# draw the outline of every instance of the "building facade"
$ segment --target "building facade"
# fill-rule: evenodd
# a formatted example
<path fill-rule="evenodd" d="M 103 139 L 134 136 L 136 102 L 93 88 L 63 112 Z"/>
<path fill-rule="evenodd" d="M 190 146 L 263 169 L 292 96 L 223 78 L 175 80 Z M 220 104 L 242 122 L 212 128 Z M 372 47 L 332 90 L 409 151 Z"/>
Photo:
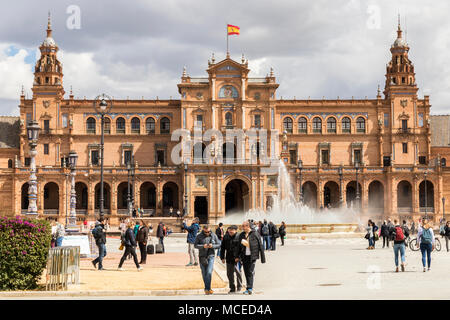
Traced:
<path fill-rule="evenodd" d="M 277 173 L 264 170 L 271 166 L 261 157 L 281 158 L 291 176 L 294 191 L 303 204 L 319 209 L 325 207 L 357 206 L 362 216 L 414 218 L 427 214 L 437 219 L 444 213 L 443 198 L 449 188 L 450 174 L 440 156 L 447 153 L 446 145 L 434 151 L 431 141 L 430 97 L 419 98 L 413 65 L 408 55 L 409 47 L 402 37 L 402 32 L 399 24 L 396 39 L 390 49 L 392 56 L 386 67 L 385 86 L 382 94 L 379 88 L 375 99 L 287 100 L 277 97 L 278 84 L 272 70 L 263 78 L 249 78 L 248 62 L 243 56 L 239 63 L 228 56 L 222 61 L 216 61 L 214 55 L 208 62 L 207 76 L 203 78 L 190 77 L 184 69 L 178 88 L 181 99 L 159 100 L 112 100 L 113 106 L 105 121 L 105 150 L 104 154 L 105 210 L 112 224 L 117 224 L 119 218 L 128 216 L 127 203 L 128 180 L 127 161 L 134 159 L 136 166 L 131 188 L 134 206 L 143 208 L 147 214 L 159 216 L 167 215 L 170 209 L 183 211 L 186 206 L 188 216 L 199 216 L 203 222 L 215 222 L 230 212 L 270 206 L 273 194 L 277 193 Z M 63 67 L 57 57 L 58 47 L 53 38 L 49 20 L 46 38 L 40 46 L 41 55 L 36 64 L 31 98 L 20 97 L 20 118 L 0 119 L 1 124 L 15 126 L 14 142 L 0 147 L 0 196 L 3 201 L 2 213 L 8 215 L 25 213 L 28 207 L 29 151 L 26 133 L 27 122 L 35 119 L 41 127 L 37 150 L 38 210 L 40 216 L 64 221 L 69 211 L 70 182 L 67 161 L 69 151 L 75 150 L 79 156 L 76 177 L 77 217 L 93 219 L 99 212 L 100 166 L 100 116 L 94 111 L 92 99 L 74 99 L 72 92 L 66 98 L 63 83 Z M 176 133 L 179 128 L 189 131 L 189 146 L 182 144 Z M 6 141 L 13 131 L 3 130 L 1 140 Z M 228 138 L 227 132 L 244 133 L 235 137 Z"/>

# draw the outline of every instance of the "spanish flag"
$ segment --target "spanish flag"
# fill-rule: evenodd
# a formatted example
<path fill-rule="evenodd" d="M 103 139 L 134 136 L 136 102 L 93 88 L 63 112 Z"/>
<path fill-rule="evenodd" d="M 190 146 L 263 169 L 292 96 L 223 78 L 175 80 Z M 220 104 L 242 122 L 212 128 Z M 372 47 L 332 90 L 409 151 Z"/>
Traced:
<path fill-rule="evenodd" d="M 229 24 L 228 23 L 227 28 L 228 35 L 239 35 L 240 33 L 240 28 L 237 26 L 231 25 Z"/>

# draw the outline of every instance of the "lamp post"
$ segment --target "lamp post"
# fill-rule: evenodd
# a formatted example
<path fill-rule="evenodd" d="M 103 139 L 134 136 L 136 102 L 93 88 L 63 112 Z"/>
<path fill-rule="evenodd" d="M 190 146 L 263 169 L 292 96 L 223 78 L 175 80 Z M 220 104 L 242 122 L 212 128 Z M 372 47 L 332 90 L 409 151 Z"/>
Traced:
<path fill-rule="evenodd" d="M 185 177 L 184 192 L 184 206 L 183 210 L 184 210 L 183 216 L 187 216 L 189 214 L 188 205 L 187 185 L 187 176 L 188 164 L 186 163 L 184 163 L 184 173 Z"/>
<path fill-rule="evenodd" d="M 302 175 L 303 163 L 301 159 L 299 159 L 298 162 L 299 176 L 300 184 L 299 201 L 302 205 L 303 201 L 303 197 L 302 180 Z"/>
<path fill-rule="evenodd" d="M 338 169 L 339 179 L 340 184 L 339 187 L 340 191 L 339 196 L 339 207 L 342 207 L 343 201 L 342 183 L 343 179 L 343 168 L 342 163 Z"/>
<path fill-rule="evenodd" d="M 424 173 L 424 183 L 425 199 L 424 197 L 425 201 L 425 219 L 428 219 L 427 212 L 427 173 L 428 175 L 427 169 Z"/>
<path fill-rule="evenodd" d="M 359 161 L 355 161 L 356 179 L 356 201 L 358 208 L 359 210 L 360 208 L 360 195 L 358 179 Z"/>
<path fill-rule="evenodd" d="M 128 160 L 126 165 L 127 165 L 128 177 L 128 181 L 127 188 L 128 186 L 127 196 L 127 200 L 128 214 L 131 218 L 132 214 L 132 210 L 131 195 L 131 180 L 130 182 L 131 176 L 132 167 L 131 162 L 131 158 L 130 160 Z"/>
<path fill-rule="evenodd" d="M 445 199 L 446 201 L 445 197 L 442 197 L 443 211 L 443 218 L 445 221 Z"/>
<path fill-rule="evenodd" d="M 27 215 L 32 216 L 37 216 L 38 212 L 37 211 L 37 185 L 36 168 L 35 157 L 37 154 L 36 148 L 39 135 L 40 128 L 37 122 L 34 120 L 28 123 L 27 128 L 27 135 L 29 143 L 30 153 L 31 158 L 30 165 L 31 169 L 30 172 L 29 187 L 28 191 L 29 203 Z"/>
<path fill-rule="evenodd" d="M 76 220 L 76 196 L 75 183 L 76 167 L 78 156 L 76 152 L 74 151 L 70 151 L 69 154 L 69 162 L 71 173 L 70 172 L 71 178 L 71 183 L 70 204 L 70 208 L 69 223 L 67 227 L 66 225 L 66 230 L 69 231 L 79 231 L 77 227 Z"/>
<path fill-rule="evenodd" d="M 93 105 L 94 109 L 101 117 L 101 137 L 100 152 L 101 172 L 100 195 L 100 218 L 103 218 L 104 214 L 104 177 L 103 179 L 104 173 L 104 153 L 103 155 L 104 147 L 104 118 L 106 114 L 108 114 L 112 107 L 112 100 L 109 96 L 105 94 L 101 94 L 94 99 Z"/>

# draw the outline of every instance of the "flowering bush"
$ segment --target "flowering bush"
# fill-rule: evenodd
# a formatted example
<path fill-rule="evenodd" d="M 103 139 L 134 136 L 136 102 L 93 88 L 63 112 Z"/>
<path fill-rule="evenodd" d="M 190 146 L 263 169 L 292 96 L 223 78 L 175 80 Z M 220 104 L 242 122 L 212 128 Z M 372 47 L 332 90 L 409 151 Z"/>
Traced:
<path fill-rule="evenodd" d="M 37 287 L 37 283 L 46 265 L 51 239 L 51 229 L 50 225 L 47 221 L 43 220 L 30 219 L 17 216 L 16 218 L 0 217 L 0 290 L 20 290 L 33 289 Z"/>

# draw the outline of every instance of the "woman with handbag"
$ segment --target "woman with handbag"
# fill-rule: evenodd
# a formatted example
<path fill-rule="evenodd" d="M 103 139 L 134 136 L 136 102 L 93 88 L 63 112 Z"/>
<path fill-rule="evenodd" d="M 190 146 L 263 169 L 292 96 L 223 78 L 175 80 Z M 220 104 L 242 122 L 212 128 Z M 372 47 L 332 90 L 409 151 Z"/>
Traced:
<path fill-rule="evenodd" d="M 144 269 L 139 265 L 135 248 L 136 248 L 137 245 L 133 230 L 134 224 L 133 222 L 129 222 L 127 225 L 127 229 L 124 236 L 123 241 L 123 245 L 125 246 L 125 250 L 123 255 L 120 261 L 118 268 L 119 271 L 123 271 L 122 266 L 127 256 L 130 254 L 132 255 L 136 266 L 139 272 L 140 271 Z"/>
<path fill-rule="evenodd" d="M 366 228 L 367 233 L 366 234 L 365 238 L 368 240 L 369 244 L 368 248 L 366 249 L 370 250 L 374 249 L 374 237 L 373 222 L 370 220 L 368 220 L 368 225 Z"/>

